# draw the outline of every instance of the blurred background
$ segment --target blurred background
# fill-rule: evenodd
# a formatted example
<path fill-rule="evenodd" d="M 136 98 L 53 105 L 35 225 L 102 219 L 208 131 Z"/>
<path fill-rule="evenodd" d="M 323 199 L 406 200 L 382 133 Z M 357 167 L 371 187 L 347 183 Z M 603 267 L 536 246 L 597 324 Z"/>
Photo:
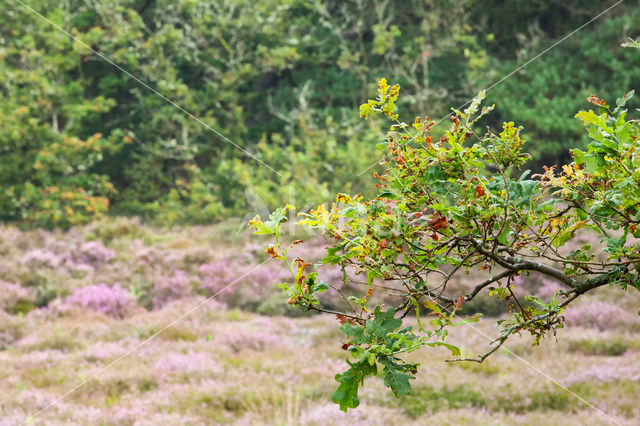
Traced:
<path fill-rule="evenodd" d="M 358 106 L 374 96 L 379 78 L 401 85 L 399 112 L 402 120 L 428 116 L 436 122 L 434 137 L 451 125 L 445 116 L 487 87 L 487 104 L 497 104 L 485 124 L 499 127 L 504 120 L 522 124 L 534 174 L 545 166 L 570 162 L 569 149 L 585 145 L 588 136 L 574 113 L 589 106 L 585 99 L 594 94 L 611 102 L 640 84 L 640 50 L 620 48 L 621 43 L 640 36 L 640 1 L 625 0 L 570 37 L 562 39 L 617 2 L 590 0 L 407 0 L 403 1 L 223 0 L 3 0 L 0 21 L 0 360 L 0 426 L 17 424 L 46 408 L 32 423 L 77 425 L 287 424 L 487 424 L 638 424 L 640 389 L 640 293 L 604 287 L 587 295 L 565 312 L 567 327 L 535 349 L 527 336 L 516 337 L 483 365 L 443 363 L 447 351 L 429 350 L 409 355 L 410 361 L 423 363 L 411 396 L 396 400 L 376 379 L 366 384 L 361 395 L 362 407 L 345 415 L 329 399 L 336 386 L 333 376 L 346 368 L 337 319 L 288 309 L 287 297 L 277 286 L 289 273 L 283 266 L 270 263 L 256 269 L 266 258 L 263 241 L 244 232 L 242 223 L 285 203 L 295 203 L 301 210 L 334 199 L 336 192 L 375 194 L 372 176 L 378 169 L 380 134 L 390 123 L 360 120 Z M 509 310 L 503 301 L 487 295 L 466 304 L 464 313 L 484 313 L 477 329 L 458 327 L 449 338 L 470 356 L 485 352 L 495 332 L 495 319 Z M 517 280 L 515 291 L 549 300 L 559 285 L 532 274 Z M 325 252 L 324 241 L 312 237 L 295 253 L 316 262 Z M 323 280 L 342 287 L 342 271 L 324 266 L 318 270 Z M 463 293 L 482 276 L 470 275 L 449 285 Z M 343 288 L 346 294 L 364 294 L 369 288 L 352 275 L 353 285 Z M 323 305 L 340 310 L 342 298 L 325 293 Z M 574 243 L 600 245 L 596 236 L 585 233 Z M 371 300 L 393 303 L 393 295 L 375 291 Z M 144 86 L 136 78 L 199 119 L 201 123 Z M 546 373 L 584 399 L 577 398 L 549 381 Z M 199 305 L 199 309 L 169 328 L 165 327 Z M 89 377 L 90 382 L 66 394 Z M 81 44 L 114 62 L 116 67 Z"/>
<path fill-rule="evenodd" d="M 50 228 L 83 224 L 106 213 L 139 217 L 162 225 L 210 223 L 247 213 L 247 188 L 271 209 L 285 202 L 293 189 L 299 206 L 331 200 L 336 192 L 370 192 L 372 170 L 359 174 L 377 160 L 377 130 L 359 118 L 358 106 L 374 95 L 377 81 L 383 77 L 401 85 L 400 112 L 406 122 L 425 115 L 436 121 L 573 31 L 610 6 L 614 1 L 581 0 L 437 1 L 184 0 L 30 1 L 33 9 L 215 129 L 277 171 L 273 172 L 17 2 L 7 0 L 0 21 L 0 159 L 0 220 Z M 524 126 L 533 169 L 568 161 L 568 148 L 581 146 L 587 136 L 574 116 L 592 93 L 614 101 L 640 79 L 636 50 L 618 47 L 629 37 L 639 35 L 640 9 L 637 1 L 628 0 L 488 91 L 488 103 L 498 105 L 488 125 L 511 121 Z M 435 133 L 449 125 L 445 120 Z"/>

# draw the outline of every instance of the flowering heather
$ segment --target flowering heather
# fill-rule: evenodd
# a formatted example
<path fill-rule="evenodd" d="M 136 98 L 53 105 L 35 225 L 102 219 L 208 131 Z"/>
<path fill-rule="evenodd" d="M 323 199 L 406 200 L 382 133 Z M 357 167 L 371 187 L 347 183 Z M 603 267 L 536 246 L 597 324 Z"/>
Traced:
<path fill-rule="evenodd" d="M 580 382 L 586 382 L 593 381 L 601 383 L 625 380 L 634 381 L 640 381 L 640 363 L 620 365 L 610 364 L 602 364 L 578 369 L 569 374 L 565 380 L 565 384 L 569 385 Z"/>
<path fill-rule="evenodd" d="M 571 306 L 566 309 L 563 314 L 568 325 L 595 328 L 599 330 L 605 330 L 615 328 L 636 328 L 640 326 L 640 317 L 634 312 L 630 312 L 619 307 L 613 304 L 602 301 L 592 301 L 588 303 L 576 306 Z"/>
<path fill-rule="evenodd" d="M 63 266 L 73 270 L 89 268 L 96 269 L 115 257 L 115 252 L 107 247 L 100 241 L 94 241 L 75 244 L 69 244 L 63 241 L 59 241 L 48 248 L 37 248 L 27 251 L 22 259 L 21 263 L 31 268 L 39 268 L 43 267 L 56 268 Z"/>
<path fill-rule="evenodd" d="M 274 289 L 281 275 L 267 264 L 256 269 L 254 264 L 242 264 L 224 259 L 201 265 L 198 270 L 202 278 L 200 289 L 205 291 L 207 296 L 221 293 L 216 298 L 228 303 L 233 302 L 250 303 L 259 301 L 265 294 Z"/>
<path fill-rule="evenodd" d="M 190 294 L 191 282 L 199 282 L 199 277 L 191 275 L 182 270 L 174 270 L 171 276 L 161 276 L 156 279 L 151 295 L 153 307 L 156 308 L 164 306 L 168 302 L 182 298 Z"/>
<path fill-rule="evenodd" d="M 163 253 L 155 247 L 150 247 L 143 245 L 142 241 L 136 240 L 131 243 L 131 248 L 135 251 L 134 255 L 139 265 L 145 268 L 153 268 L 154 266 L 163 265 L 166 259 L 168 253 Z"/>
<path fill-rule="evenodd" d="M 217 362 L 215 362 L 213 355 L 209 353 L 201 352 L 189 352 L 184 354 L 180 353 L 170 353 L 158 360 L 154 365 L 154 369 L 157 374 L 161 376 L 173 373 L 181 373 L 199 371 L 219 372 L 221 369 Z"/>
<path fill-rule="evenodd" d="M 92 242 L 87 242 L 81 245 L 78 250 L 74 254 L 74 260 L 76 263 L 89 265 L 96 269 L 116 256 L 114 251 L 105 247 L 101 241 L 90 241 Z"/>
<path fill-rule="evenodd" d="M 113 425 L 155 426 L 160 424 L 168 426 L 190 424 L 201 424 L 198 417 L 177 413 L 166 413 L 158 412 L 157 408 L 151 404 L 146 404 L 143 406 L 137 402 L 134 406 L 126 407 L 119 406 L 113 407 L 107 418 L 111 420 L 105 424 Z M 87 420 L 86 424 L 92 423 L 96 416 L 84 415 Z"/>
<path fill-rule="evenodd" d="M 218 329 L 212 333 L 213 340 L 217 346 L 226 346 L 236 352 L 246 349 L 261 351 L 268 349 L 266 348 L 280 347 L 286 344 L 286 340 L 284 339 L 282 334 L 270 327 L 269 328 L 261 327 L 257 325 L 254 327 L 246 327 L 242 326 L 236 327 L 230 330 L 224 329 Z"/>
<path fill-rule="evenodd" d="M 368 421 L 360 419 L 358 414 L 354 412 L 347 413 L 346 415 L 340 411 L 336 405 L 327 403 L 328 404 L 320 404 L 311 406 L 300 415 L 300 419 L 301 424 L 319 426 L 330 424 L 339 424 L 348 419 L 348 423 L 354 426 L 371 424 Z"/>
<path fill-rule="evenodd" d="M 558 282 L 548 279 L 542 279 L 540 285 L 536 291 L 536 295 L 544 301 L 548 301 L 555 295 L 558 290 L 566 290 L 566 287 L 561 286 Z"/>
<path fill-rule="evenodd" d="M 272 291 L 281 291 L 275 286 L 281 282 L 282 271 L 278 271 L 271 265 L 264 265 L 252 271 L 255 265 L 245 265 L 245 267 L 241 274 L 248 274 L 243 278 L 243 282 L 237 291 L 241 294 L 241 299 L 251 304 L 259 301 L 268 293 Z"/>
<path fill-rule="evenodd" d="M 22 264 L 32 268 L 45 267 L 52 268 L 56 268 L 65 263 L 65 257 L 46 249 L 36 248 L 25 253 L 21 261 Z"/>
<path fill-rule="evenodd" d="M 16 283 L 5 282 L 0 280 L 0 309 L 9 310 L 13 309 L 20 300 L 32 301 L 35 296 L 34 292 L 31 288 L 26 288 Z"/>
<path fill-rule="evenodd" d="M 219 292 L 233 281 L 238 273 L 238 269 L 234 268 L 228 260 L 221 260 L 201 265 L 198 270 L 202 278 L 200 288 L 211 294 L 215 294 Z M 227 295 L 231 293 L 231 291 L 227 291 Z"/>
<path fill-rule="evenodd" d="M 317 269 L 319 278 L 324 281 L 328 283 L 332 284 L 336 286 L 344 286 L 344 276 L 342 271 L 339 266 L 329 265 L 323 265 Z M 347 269 L 346 271 L 350 280 L 357 280 L 358 278 L 353 270 Z"/>
<path fill-rule="evenodd" d="M 243 258 L 241 260 L 249 262 L 255 261 L 255 259 L 260 257 L 264 252 L 264 245 L 256 242 L 251 241 L 247 243 L 243 246 L 240 254 Z"/>
<path fill-rule="evenodd" d="M 126 339 L 118 342 L 103 343 L 97 344 L 91 347 L 87 348 L 84 356 L 88 359 L 94 359 L 98 360 L 114 358 L 123 354 L 140 342 L 133 339 Z"/>
<path fill-rule="evenodd" d="M 64 304 L 83 307 L 91 309 L 114 318 L 123 318 L 132 308 L 136 304 L 133 296 L 127 291 L 123 289 L 117 284 L 111 287 L 105 284 L 99 284 L 75 289 L 71 295 L 64 300 Z"/>
<path fill-rule="evenodd" d="M 20 318 L 8 314 L 1 310 L 0 311 L 0 350 L 4 350 L 10 345 L 22 338 L 24 334 L 24 321 Z"/>
<path fill-rule="evenodd" d="M 529 275 L 523 274 L 513 277 L 512 282 L 516 295 L 522 294 L 523 295 L 532 294 L 544 301 L 549 301 L 552 296 L 554 296 L 557 290 L 567 290 L 568 288 L 558 281 L 546 278 L 539 274 L 533 273 Z"/>
<path fill-rule="evenodd" d="M 312 315 L 302 318 L 289 318 L 277 315 L 286 311 L 286 298 L 275 285 L 291 278 L 285 268 L 270 262 L 253 271 L 183 320 L 133 352 L 37 418 L 33 424 L 175 425 L 190 424 L 388 424 L 598 424 L 591 410 L 572 403 L 565 408 L 542 401 L 535 410 L 516 403 L 497 412 L 486 394 L 493 393 L 503 400 L 526 397 L 506 386 L 527 377 L 528 389 L 545 389 L 546 379 L 509 355 L 497 353 L 496 365 L 441 362 L 449 356 L 445 350 L 407 356 L 430 367 L 430 374 L 416 378 L 416 389 L 429 388 L 444 405 L 433 413 L 428 398 L 396 398 L 384 392 L 382 385 L 369 381 L 360 396 L 363 409 L 342 413 L 329 399 L 335 383 L 334 375 L 345 368 L 342 334 L 334 332 L 335 316 Z M 131 349 L 250 270 L 266 257 L 262 246 L 229 241 L 224 227 L 156 229 L 134 222 L 126 229 L 116 229 L 107 221 L 99 226 L 77 227 L 70 231 L 45 232 L 0 228 L 0 329 L 0 361 L 6 374 L 0 374 L 0 425 L 16 425 Z M 582 328 L 566 327 L 556 344 L 552 339 L 543 340 L 544 350 L 537 352 L 536 367 L 554 377 L 598 389 L 590 401 L 625 424 L 637 424 L 640 408 L 634 397 L 640 388 L 640 356 L 635 312 L 640 304 L 640 292 L 629 291 L 620 302 L 604 293 L 583 302 L 605 297 L 604 306 L 618 315 L 601 321 L 615 326 L 606 332 L 571 317 L 581 305 L 567 311 L 571 322 Z M 484 319 L 473 325 L 486 335 L 467 327 L 455 328 L 450 337 L 452 343 L 464 342 L 468 356 L 484 352 L 494 328 Z M 318 269 L 321 278 L 349 295 L 368 291 L 366 285 L 343 286 L 341 269 L 325 264 Z M 469 402 L 456 400 L 452 403 L 466 408 L 447 408 L 448 389 L 455 384 L 465 388 L 486 407 L 468 406 Z M 50 289 L 59 296 L 20 317 L 14 303 L 25 299 L 32 302 Z M 533 274 L 518 284 L 543 296 L 545 284 Z M 531 341 L 526 336 L 507 344 L 516 353 L 529 354 Z M 331 289 L 323 293 L 321 301 L 329 307 L 345 301 Z M 309 239 L 306 243 L 321 256 L 324 242 Z M 376 286 L 371 297 L 392 297 Z M 450 284 L 466 289 L 474 280 L 463 280 Z M 365 282 L 366 278 L 348 269 L 349 278 Z M 127 290 L 131 283 L 141 296 L 137 301 Z M 262 310 L 271 301 L 284 310 Z M 276 315 L 258 315 L 247 311 L 258 310 Z M 599 345 L 603 342 L 614 342 L 602 350 Z M 104 315 L 123 319 L 110 322 Z M 378 281 L 389 287 L 398 283 Z M 612 383 L 602 388 L 601 379 Z M 619 313 L 628 308 L 628 317 Z"/>

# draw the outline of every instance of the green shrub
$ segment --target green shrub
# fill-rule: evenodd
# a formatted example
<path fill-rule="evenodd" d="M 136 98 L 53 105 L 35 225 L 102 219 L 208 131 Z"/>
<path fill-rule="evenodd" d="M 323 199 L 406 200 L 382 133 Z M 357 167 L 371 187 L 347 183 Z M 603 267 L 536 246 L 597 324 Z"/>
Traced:
<path fill-rule="evenodd" d="M 411 417 L 418 417 L 426 412 L 446 409 L 475 408 L 487 408 L 488 404 L 481 393 L 466 386 L 461 385 L 451 388 L 436 389 L 430 386 L 417 387 L 408 395 L 398 403 L 405 413 Z"/>
<path fill-rule="evenodd" d="M 596 338 L 592 339 L 569 340 L 569 351 L 582 353 L 586 355 L 613 356 L 619 356 L 629 349 L 629 345 L 624 341 L 617 339 L 606 339 Z"/>

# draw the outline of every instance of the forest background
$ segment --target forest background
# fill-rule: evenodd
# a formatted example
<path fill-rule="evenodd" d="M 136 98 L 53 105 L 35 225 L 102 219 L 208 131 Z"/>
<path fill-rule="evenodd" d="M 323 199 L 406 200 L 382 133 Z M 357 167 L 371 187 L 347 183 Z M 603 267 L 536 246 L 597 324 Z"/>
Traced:
<path fill-rule="evenodd" d="M 106 214 L 138 216 L 159 225 L 211 223 L 246 215 L 249 197 L 261 199 L 271 210 L 295 194 L 298 207 L 329 201 L 336 192 L 365 193 L 373 188 L 371 177 L 376 167 L 361 173 L 376 161 L 377 128 L 359 118 L 358 107 L 372 93 L 379 78 L 388 77 L 402 86 L 401 109 L 405 116 L 429 116 L 436 121 L 475 95 L 479 89 L 490 87 L 487 104 L 498 105 L 487 125 L 510 121 L 525 126 L 526 151 L 533 155 L 532 169 L 568 162 L 568 148 L 582 147 L 588 137 L 573 115 L 586 105 L 585 98 L 594 93 L 611 100 L 627 92 L 640 78 L 640 69 L 631 66 L 639 51 L 618 48 L 629 37 L 637 36 L 640 11 L 637 1 L 625 1 L 584 31 L 576 33 L 516 73 L 509 73 L 616 2 L 612 1 L 481 1 L 475 0 L 379 1 L 239 0 L 175 1 L 129 0 L 35 2 L 29 6 L 202 121 L 195 120 L 20 4 L 6 5 L 0 23 L 0 221 L 53 228 L 87 223 Z M 438 124 L 442 130 L 450 124 L 446 120 Z"/>

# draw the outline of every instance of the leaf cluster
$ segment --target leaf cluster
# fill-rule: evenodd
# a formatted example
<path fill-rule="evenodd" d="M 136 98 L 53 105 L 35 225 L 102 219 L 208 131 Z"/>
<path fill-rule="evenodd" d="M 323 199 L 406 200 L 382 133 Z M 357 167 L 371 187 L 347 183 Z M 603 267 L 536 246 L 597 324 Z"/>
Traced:
<path fill-rule="evenodd" d="M 511 304 L 508 316 L 498 320 L 500 332 L 486 353 L 466 360 L 481 362 L 497 350 L 512 335 L 527 331 L 533 338 L 533 345 L 563 326 L 562 310 L 583 294 L 604 285 L 639 287 L 640 243 L 627 237 L 640 237 L 637 226 L 640 221 L 640 166 L 637 148 L 640 137 L 639 121 L 628 118 L 625 106 L 633 91 L 617 100 L 615 109 L 594 95 L 587 100 L 598 108 L 575 115 L 584 123 L 591 141 L 586 151 L 573 150 L 574 162 L 561 168 L 549 167 L 541 174 L 520 171 L 531 157 L 523 151 L 522 129 L 507 121 L 497 133 L 489 129 L 481 133 L 478 123 L 494 106 L 481 106 L 486 94 L 481 92 L 465 110 L 452 112 L 450 128 L 436 139 L 432 136 L 433 120 L 417 118 L 412 123 L 400 122 L 396 107 L 400 87 L 380 80 L 377 98 L 360 107 L 364 119 L 383 114 L 392 124 L 379 146 L 385 171 L 376 174 L 378 195 L 370 198 L 340 194 L 329 208 L 323 204 L 303 215 L 298 223 L 322 234 L 330 245 L 322 261 L 365 276 L 370 289 L 366 296 L 349 298 L 351 311 L 335 312 L 324 309 L 314 295 L 315 275 L 302 272 L 309 265 L 297 258 L 297 270 L 290 266 L 295 283 L 285 286 L 291 294 L 290 304 L 338 315 L 347 339 L 343 347 L 351 354 L 346 372 L 336 375 L 339 386 L 332 398 L 344 410 L 358 406 L 358 390 L 367 376 L 379 375 L 396 396 L 407 394 L 418 365 L 405 362 L 399 355 L 424 347 L 445 346 L 457 357 L 460 349 L 445 342 L 448 328 L 479 320 L 475 317 L 461 319 L 455 312 L 482 292 Z M 530 294 L 523 299 L 515 295 L 516 278 L 532 273 L 540 274 L 563 285 L 548 302 Z M 285 210 L 279 209 L 263 224 L 258 216 L 250 223 L 257 232 L 275 236 L 276 257 L 289 263 L 278 239 Z M 595 259 L 594 248 L 587 245 L 570 251 L 565 247 L 580 231 L 597 233 L 608 256 L 605 261 Z M 373 304 L 368 296 L 381 288 L 393 291 L 400 301 L 391 308 Z M 470 273 L 478 283 L 462 293 L 449 285 L 460 275 Z M 410 313 L 415 313 L 418 329 L 403 325 L 403 319 Z M 424 322 L 424 313 L 434 318 Z"/>

